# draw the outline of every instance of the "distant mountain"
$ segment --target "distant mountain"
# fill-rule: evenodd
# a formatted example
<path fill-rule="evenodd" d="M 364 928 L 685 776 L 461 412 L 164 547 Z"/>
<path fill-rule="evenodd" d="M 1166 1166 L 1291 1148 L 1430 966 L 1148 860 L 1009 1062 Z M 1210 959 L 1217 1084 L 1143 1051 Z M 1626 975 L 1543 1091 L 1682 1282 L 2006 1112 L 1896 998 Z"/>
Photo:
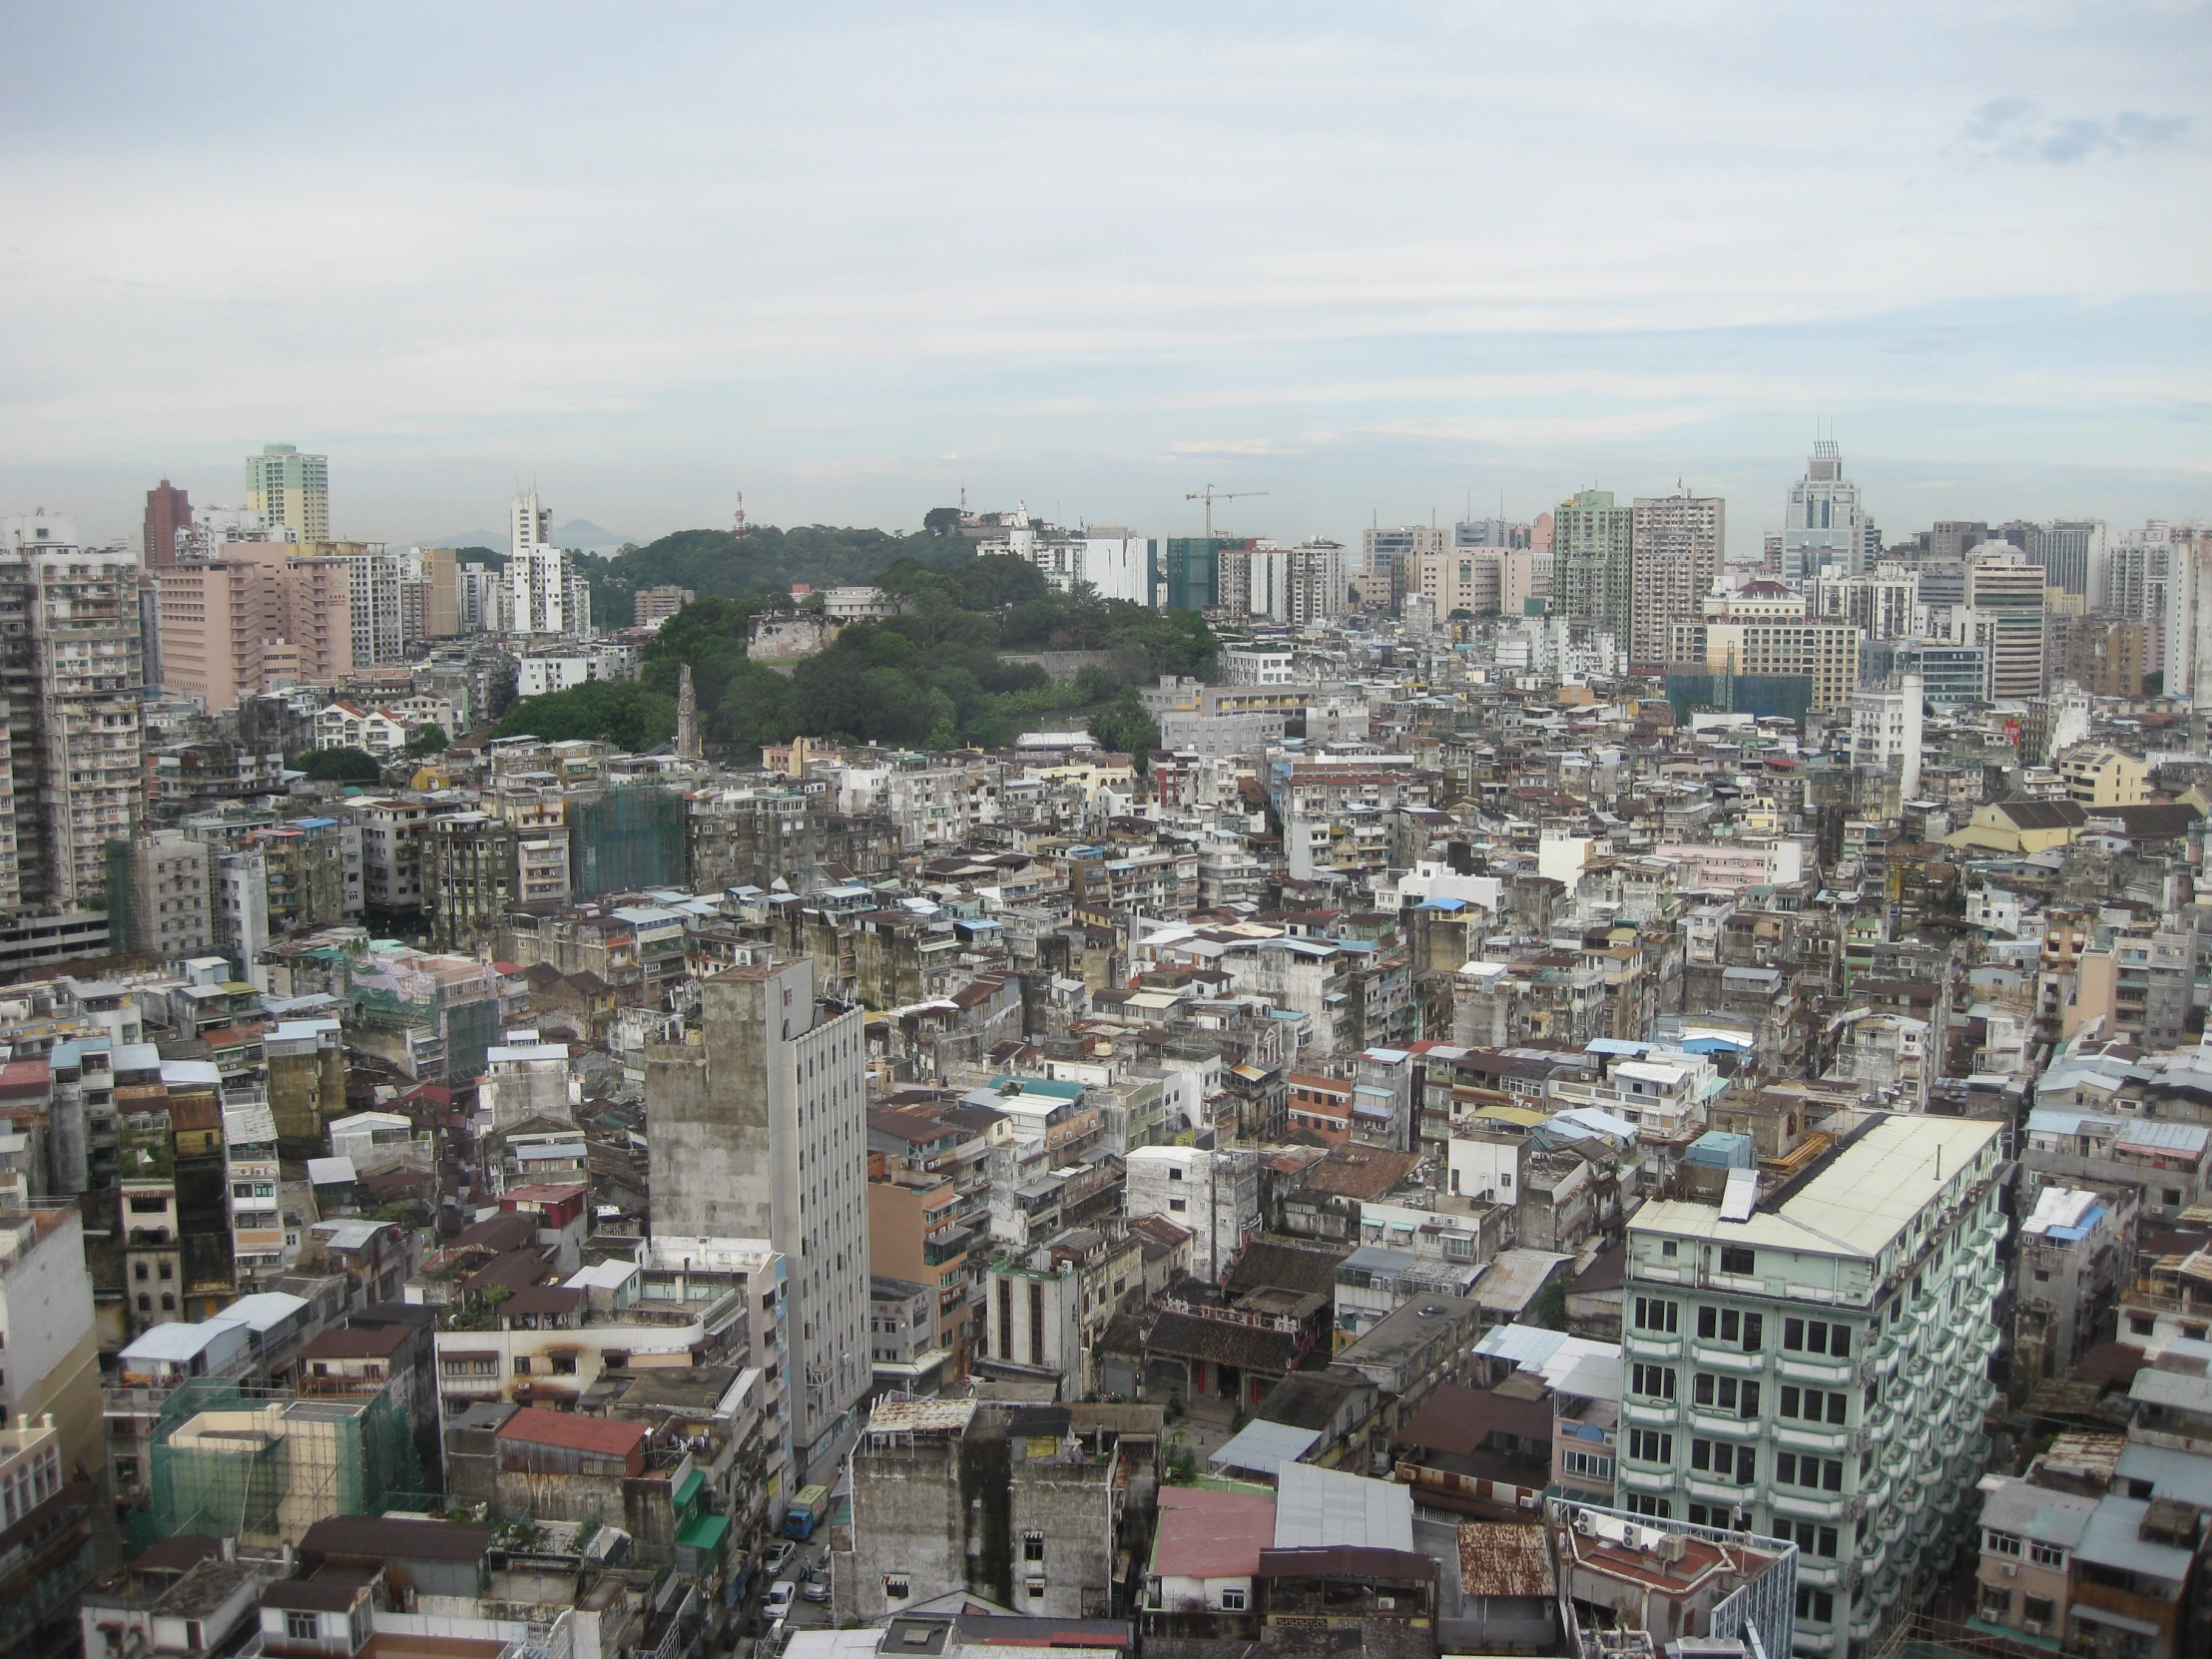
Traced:
<path fill-rule="evenodd" d="M 621 535 L 591 521 L 578 518 L 556 527 L 550 534 L 554 545 L 591 552 L 613 553 L 632 538 Z M 510 547 L 510 533 L 507 529 L 493 530 L 478 529 L 424 541 L 420 545 L 457 547 L 480 546 L 504 553 Z"/>
<path fill-rule="evenodd" d="M 593 552 L 613 552 L 634 539 L 609 530 L 591 521 L 578 518 L 556 527 L 551 534 L 552 541 L 558 546 Z"/>

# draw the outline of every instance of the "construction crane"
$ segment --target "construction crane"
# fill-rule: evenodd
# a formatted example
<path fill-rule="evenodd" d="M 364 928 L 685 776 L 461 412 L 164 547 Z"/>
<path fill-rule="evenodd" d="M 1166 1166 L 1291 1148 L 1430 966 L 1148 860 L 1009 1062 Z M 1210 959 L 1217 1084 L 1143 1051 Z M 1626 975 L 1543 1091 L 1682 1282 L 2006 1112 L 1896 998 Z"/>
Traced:
<path fill-rule="evenodd" d="M 1202 500 L 1205 504 L 1206 537 L 1210 543 L 1213 538 L 1211 512 L 1213 503 L 1217 500 L 1230 500 L 1251 496 L 1267 495 L 1267 491 L 1237 492 L 1219 492 L 1210 483 L 1200 492 L 1187 492 L 1186 500 Z"/>

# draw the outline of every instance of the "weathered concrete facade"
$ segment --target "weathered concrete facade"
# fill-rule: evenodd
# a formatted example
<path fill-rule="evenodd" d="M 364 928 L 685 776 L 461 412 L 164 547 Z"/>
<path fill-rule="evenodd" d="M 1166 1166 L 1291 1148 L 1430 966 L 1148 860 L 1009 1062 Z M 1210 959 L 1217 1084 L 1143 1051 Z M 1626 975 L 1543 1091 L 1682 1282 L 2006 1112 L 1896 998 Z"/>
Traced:
<path fill-rule="evenodd" d="M 789 1258 L 795 1472 L 813 1479 L 870 1384 L 864 1061 L 861 1012 L 817 1001 L 814 964 L 804 960 L 733 968 L 702 982 L 702 1041 L 647 1049 L 646 1077 L 650 1183 L 655 1233 L 722 1239 L 766 1240 Z"/>

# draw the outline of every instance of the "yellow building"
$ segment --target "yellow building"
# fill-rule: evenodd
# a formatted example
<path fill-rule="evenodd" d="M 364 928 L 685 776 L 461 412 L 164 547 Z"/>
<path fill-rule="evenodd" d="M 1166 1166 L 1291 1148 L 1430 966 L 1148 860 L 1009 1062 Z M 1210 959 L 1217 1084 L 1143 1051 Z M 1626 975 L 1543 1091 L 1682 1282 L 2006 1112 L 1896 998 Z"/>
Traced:
<path fill-rule="evenodd" d="M 2089 808 L 2122 807 L 2147 804 L 2150 800 L 2149 769 L 2144 762 L 2115 749 L 2095 744 L 2077 745 L 2059 758 L 2056 769 L 2064 783 L 2068 800 Z"/>
<path fill-rule="evenodd" d="M 2079 803 L 2071 801 L 2011 801 L 1977 807 L 1966 827 L 1945 836 L 1945 844 L 1955 849 L 2018 855 L 2025 855 L 2067 845 L 2086 823 L 2087 813 Z"/>

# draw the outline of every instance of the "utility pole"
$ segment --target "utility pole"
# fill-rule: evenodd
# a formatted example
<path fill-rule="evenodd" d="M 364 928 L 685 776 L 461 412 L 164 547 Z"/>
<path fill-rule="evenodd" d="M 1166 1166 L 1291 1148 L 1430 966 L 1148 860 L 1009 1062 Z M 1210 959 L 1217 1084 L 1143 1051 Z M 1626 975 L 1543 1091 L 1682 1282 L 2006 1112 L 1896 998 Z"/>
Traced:
<path fill-rule="evenodd" d="M 1217 500 L 1230 500 L 1251 496 L 1267 495 L 1267 491 L 1235 492 L 1218 491 L 1209 482 L 1201 492 L 1187 492 L 1185 500 L 1202 500 L 1205 504 L 1206 539 L 1211 543 L 1214 535 L 1211 516 L 1212 504 Z"/>

